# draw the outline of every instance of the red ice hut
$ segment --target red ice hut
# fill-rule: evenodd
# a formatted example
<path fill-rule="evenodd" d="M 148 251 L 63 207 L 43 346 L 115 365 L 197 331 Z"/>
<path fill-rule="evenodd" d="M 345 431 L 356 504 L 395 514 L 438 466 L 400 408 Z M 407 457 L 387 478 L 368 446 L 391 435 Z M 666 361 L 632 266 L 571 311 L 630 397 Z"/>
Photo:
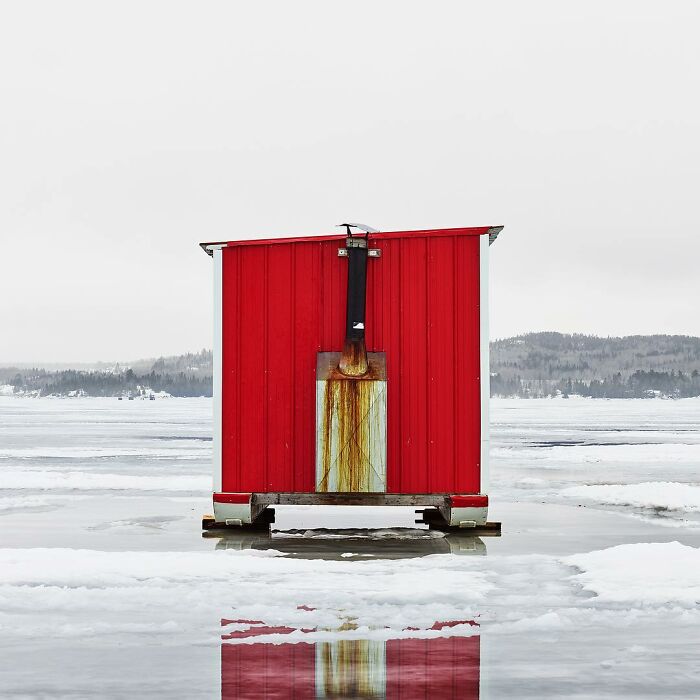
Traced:
<path fill-rule="evenodd" d="M 424 506 L 423 519 L 436 528 L 487 528 L 489 420 L 488 252 L 502 227 L 490 227 L 381 232 L 347 223 L 345 234 L 260 240 L 244 240 L 201 244 L 214 261 L 214 368 L 213 517 L 204 518 L 204 527 L 253 527 L 274 522 L 274 504 Z"/>

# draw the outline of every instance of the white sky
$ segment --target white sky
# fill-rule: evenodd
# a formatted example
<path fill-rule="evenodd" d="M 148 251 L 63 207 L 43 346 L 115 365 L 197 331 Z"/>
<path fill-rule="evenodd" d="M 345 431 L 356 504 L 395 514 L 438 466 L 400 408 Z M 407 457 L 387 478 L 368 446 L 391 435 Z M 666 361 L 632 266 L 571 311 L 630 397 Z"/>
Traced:
<path fill-rule="evenodd" d="M 6 2 L 0 3 L 0 361 L 93 361 L 178 353 L 211 345 L 211 265 L 196 244 L 201 240 L 326 233 L 343 220 L 357 220 L 383 230 L 505 224 L 505 230 L 492 250 L 492 338 L 543 329 L 611 335 L 660 332 L 700 335 L 699 137 L 700 115 L 700 2 L 670 2 L 329 2 Z"/>

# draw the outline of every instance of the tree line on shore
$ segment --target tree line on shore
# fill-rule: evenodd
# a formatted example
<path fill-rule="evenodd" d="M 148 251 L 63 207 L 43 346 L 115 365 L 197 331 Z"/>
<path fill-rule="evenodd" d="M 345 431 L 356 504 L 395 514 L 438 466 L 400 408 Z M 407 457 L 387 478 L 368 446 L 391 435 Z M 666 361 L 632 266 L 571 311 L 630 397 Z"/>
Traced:
<path fill-rule="evenodd" d="M 173 396 L 184 397 L 212 396 L 212 351 L 204 349 L 196 353 L 188 353 L 183 355 L 136 361 L 129 367 L 121 368 L 118 364 L 104 369 L 102 364 L 96 368 L 83 370 L 67 369 L 50 371 L 43 368 L 24 369 L 12 368 L 0 368 L 0 384 L 12 385 L 15 393 L 27 393 L 44 396 L 51 395 L 65 396 L 74 393 L 90 396 L 127 396 L 155 392 L 165 392 Z"/>
<path fill-rule="evenodd" d="M 502 397 L 541 398 L 540 397 L 577 395 L 594 398 L 653 398 L 657 397 L 684 398 L 700 396 L 700 373 L 695 369 L 689 375 L 679 370 L 667 372 L 637 370 L 624 379 L 619 372 L 610 377 L 587 381 L 581 380 L 563 379 L 558 381 L 549 379 L 524 379 L 518 375 L 507 379 L 496 373 L 491 375 L 491 396 Z"/>
<path fill-rule="evenodd" d="M 139 374 L 130 369 L 120 373 L 94 371 L 63 370 L 51 373 L 38 369 L 22 373 L 18 373 L 7 382 L 13 386 L 16 393 L 23 393 L 37 392 L 41 395 L 67 395 L 74 391 L 89 396 L 126 396 L 152 392 L 166 392 L 172 396 L 183 397 L 212 396 L 212 376 L 199 377 L 182 372 L 172 374 L 151 372 Z"/>
<path fill-rule="evenodd" d="M 527 334 L 491 342 L 491 396 L 531 398 L 535 397 L 580 395 L 595 398 L 648 398 L 658 396 L 678 398 L 700 396 L 700 338 L 689 336 L 632 336 L 613 338 L 547 332 Z M 133 362 L 128 368 L 97 366 L 86 370 L 66 369 L 61 370 L 0 368 L 0 384 L 10 384 L 17 393 L 66 395 L 77 392 L 92 396 L 123 396 L 147 391 L 162 392 L 181 397 L 212 396 L 212 352 L 205 349 L 200 352 Z"/>

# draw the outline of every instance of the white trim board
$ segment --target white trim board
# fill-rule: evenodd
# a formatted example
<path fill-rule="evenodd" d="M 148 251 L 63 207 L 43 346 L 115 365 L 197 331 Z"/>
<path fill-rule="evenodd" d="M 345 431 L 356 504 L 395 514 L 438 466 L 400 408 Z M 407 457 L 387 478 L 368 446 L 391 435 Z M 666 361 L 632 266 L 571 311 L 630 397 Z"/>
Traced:
<path fill-rule="evenodd" d="M 223 281 L 222 276 L 222 251 L 221 247 L 212 248 L 213 266 L 213 308 L 214 312 L 213 349 L 213 430 L 212 457 L 213 492 L 218 493 L 222 491 L 222 457 L 221 453 L 222 431 L 222 315 L 223 311 L 222 296 Z"/>
<path fill-rule="evenodd" d="M 479 264 L 479 303 L 480 325 L 480 379 L 481 419 L 480 432 L 481 436 L 480 449 L 480 491 L 483 495 L 488 493 L 489 485 L 489 449 L 490 445 L 489 424 L 490 374 L 489 337 L 489 235 L 481 235 L 480 239 Z"/>

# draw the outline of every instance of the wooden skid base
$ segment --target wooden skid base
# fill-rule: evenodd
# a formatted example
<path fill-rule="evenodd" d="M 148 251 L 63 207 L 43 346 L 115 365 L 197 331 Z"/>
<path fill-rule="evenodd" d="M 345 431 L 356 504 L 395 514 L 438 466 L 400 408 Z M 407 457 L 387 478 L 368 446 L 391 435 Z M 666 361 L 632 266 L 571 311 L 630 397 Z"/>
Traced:
<path fill-rule="evenodd" d="M 487 522 L 487 497 L 479 495 L 471 496 L 455 496 L 447 494 L 397 494 L 375 493 L 255 493 L 251 494 L 215 494 L 215 510 L 223 522 L 219 521 L 212 515 L 203 516 L 202 530 L 225 530 L 232 531 L 269 532 L 270 524 L 275 522 L 275 511 L 269 504 L 292 505 L 354 505 L 377 506 L 400 506 L 419 505 L 428 507 L 415 512 L 423 517 L 415 523 L 427 524 L 429 528 L 447 532 L 471 533 L 475 535 L 500 536 L 501 522 Z M 244 497 L 244 501 L 236 500 L 223 500 L 222 496 Z M 471 498 L 478 500 L 483 499 L 485 504 L 466 502 Z M 232 510 L 228 503 L 241 504 Z M 453 505 L 459 499 L 463 502 Z"/>
<path fill-rule="evenodd" d="M 313 492 L 277 492 L 275 493 L 254 493 L 252 500 L 253 504 L 276 505 L 352 505 L 375 506 L 438 506 L 447 505 L 450 494 L 441 493 L 421 494 L 401 494 L 362 492 L 325 492 L 321 493 Z"/>

